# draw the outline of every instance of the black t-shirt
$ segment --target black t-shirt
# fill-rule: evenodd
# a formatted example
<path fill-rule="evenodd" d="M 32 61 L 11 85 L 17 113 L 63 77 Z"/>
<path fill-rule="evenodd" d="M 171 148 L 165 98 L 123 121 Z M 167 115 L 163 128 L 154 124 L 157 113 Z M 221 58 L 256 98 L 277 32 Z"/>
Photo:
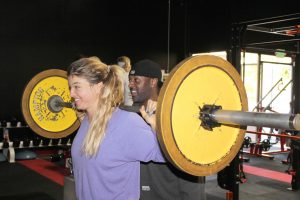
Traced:
<path fill-rule="evenodd" d="M 173 166 L 169 163 L 158 163 L 150 162 L 148 163 L 141 163 L 141 195 L 140 200 L 201 200 L 205 199 L 204 181 L 204 177 L 198 177 L 190 175 L 184 172 L 179 170 Z"/>

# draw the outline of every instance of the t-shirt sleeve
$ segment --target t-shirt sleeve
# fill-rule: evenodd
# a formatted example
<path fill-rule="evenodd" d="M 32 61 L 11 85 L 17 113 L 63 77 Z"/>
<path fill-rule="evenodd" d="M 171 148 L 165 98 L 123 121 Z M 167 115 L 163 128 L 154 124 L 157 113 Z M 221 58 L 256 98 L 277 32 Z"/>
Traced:
<path fill-rule="evenodd" d="M 126 151 L 125 156 L 130 160 L 137 160 L 145 162 L 151 161 L 160 162 L 165 162 L 165 160 L 159 145 L 157 138 L 156 133 L 154 133 L 149 125 L 138 115 L 134 113 L 130 113 L 130 121 L 129 119 L 130 124 L 127 125 L 127 131 L 126 135 L 127 139 L 127 144 L 124 145 L 124 151 Z"/>

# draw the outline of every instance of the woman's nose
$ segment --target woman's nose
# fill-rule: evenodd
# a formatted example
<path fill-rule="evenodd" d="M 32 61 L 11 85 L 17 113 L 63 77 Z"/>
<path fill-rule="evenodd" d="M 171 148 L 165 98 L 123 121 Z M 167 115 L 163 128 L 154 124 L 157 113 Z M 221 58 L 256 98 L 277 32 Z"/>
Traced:
<path fill-rule="evenodd" d="M 70 91 L 70 95 L 73 99 L 74 95 L 74 91 L 71 87 Z"/>

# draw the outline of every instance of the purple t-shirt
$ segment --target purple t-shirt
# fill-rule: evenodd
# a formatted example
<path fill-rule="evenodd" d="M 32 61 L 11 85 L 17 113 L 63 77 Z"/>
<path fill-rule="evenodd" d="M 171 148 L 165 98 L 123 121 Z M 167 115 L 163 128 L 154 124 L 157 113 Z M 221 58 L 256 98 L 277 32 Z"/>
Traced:
<path fill-rule="evenodd" d="M 116 109 L 111 118 L 108 124 L 105 137 L 100 146 L 97 156 L 89 158 L 83 155 L 81 150 L 83 141 L 88 129 L 89 123 L 86 117 L 84 118 L 73 142 L 71 149 L 76 190 L 76 195 L 79 200 L 138 200 L 140 196 L 140 161 L 147 162 L 151 160 L 158 162 L 165 162 L 155 135 L 150 128 L 138 114 Z"/>

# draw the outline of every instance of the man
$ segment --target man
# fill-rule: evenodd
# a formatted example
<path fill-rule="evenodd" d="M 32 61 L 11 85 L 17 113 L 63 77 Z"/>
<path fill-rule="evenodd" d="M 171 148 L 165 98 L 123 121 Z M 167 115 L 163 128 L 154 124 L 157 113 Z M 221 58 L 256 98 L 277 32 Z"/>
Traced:
<path fill-rule="evenodd" d="M 150 162 L 151 163 L 141 163 L 141 200 L 201 200 L 205 199 L 204 181 L 204 177 L 198 177 L 192 176 L 181 171 L 176 168 L 169 163 L 162 164 Z M 162 75 L 160 67 L 156 62 L 146 59 L 138 62 L 133 66 L 130 72 L 130 81 L 129 85 L 133 100 L 134 105 L 145 105 L 146 107 L 147 100 L 151 99 L 157 101 L 160 88 L 162 85 Z"/>

